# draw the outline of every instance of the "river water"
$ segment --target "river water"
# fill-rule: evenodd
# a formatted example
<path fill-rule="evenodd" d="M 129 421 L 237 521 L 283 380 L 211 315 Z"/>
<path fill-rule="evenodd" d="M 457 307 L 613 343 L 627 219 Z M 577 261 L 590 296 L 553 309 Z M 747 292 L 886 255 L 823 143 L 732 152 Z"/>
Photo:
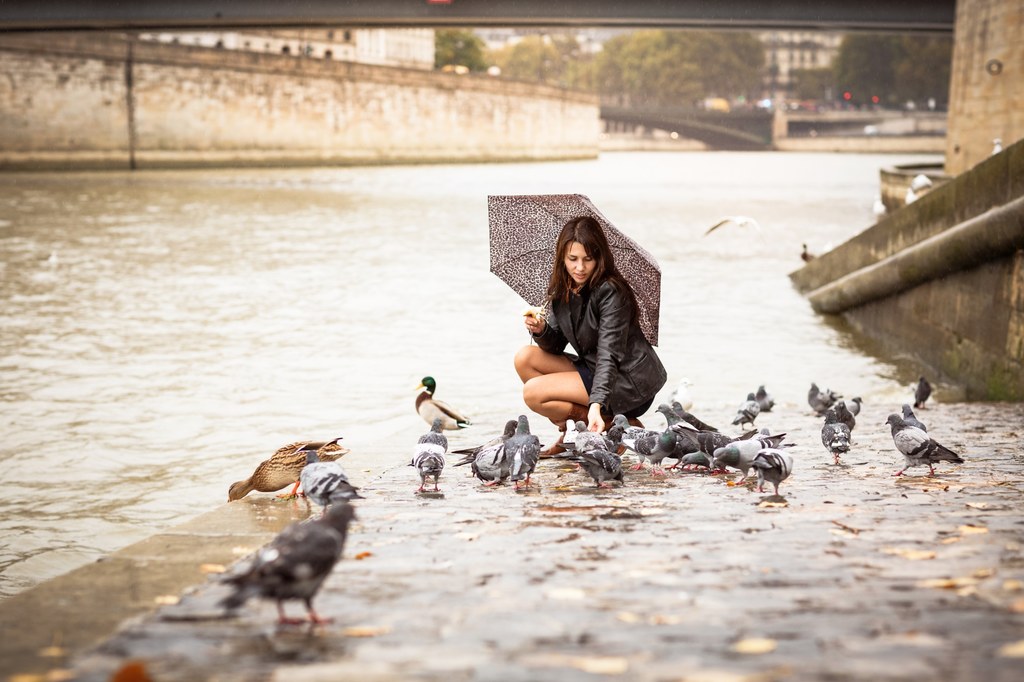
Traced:
<path fill-rule="evenodd" d="M 222 504 L 230 482 L 246 477 L 257 463 L 287 441 L 343 436 L 349 448 L 381 453 L 381 468 L 408 451 L 407 434 L 424 430 L 413 409 L 414 387 L 425 374 L 438 379 L 437 395 L 474 417 L 463 439 L 478 443 L 524 409 L 510 358 L 526 339 L 520 315 L 525 304 L 488 271 L 487 194 L 574 193 L 587 194 L 610 220 L 656 255 L 663 269 L 660 354 L 670 374 L 662 400 L 684 376 L 693 382 L 694 412 L 720 422 L 731 418 L 747 393 L 763 383 L 781 404 L 803 405 L 810 382 L 899 406 L 919 370 L 908 361 L 870 356 L 855 335 L 816 315 L 789 284 L 788 273 L 799 267 L 802 242 L 814 253 L 840 243 L 873 223 L 872 205 L 883 165 L 936 161 L 931 156 L 752 153 L 616 153 L 588 161 L 520 164 L 0 175 L 0 392 L 3 402 L 0 454 L 0 597 L 8 596 Z M 702 236 L 722 215 L 756 217 L 762 231 L 727 226 Z"/>

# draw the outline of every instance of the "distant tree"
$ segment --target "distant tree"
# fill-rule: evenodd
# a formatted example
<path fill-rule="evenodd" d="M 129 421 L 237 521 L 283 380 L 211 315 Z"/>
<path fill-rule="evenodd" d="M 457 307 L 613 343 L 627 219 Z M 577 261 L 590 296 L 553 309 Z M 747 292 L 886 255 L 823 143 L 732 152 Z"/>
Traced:
<path fill-rule="evenodd" d="M 947 102 L 952 54 L 952 42 L 950 38 L 861 34 L 850 34 L 843 39 L 834 65 L 836 84 L 840 94 L 849 93 L 849 102 L 856 105 L 870 104 L 876 97 L 878 104 L 893 107 L 901 107 L 908 101 L 924 102 L 931 96 L 941 103 Z"/>
<path fill-rule="evenodd" d="M 764 61 L 764 47 L 752 34 L 728 32 L 645 30 L 618 36 L 606 42 L 597 60 L 595 72 L 596 85 L 604 100 L 621 104 L 644 106 L 691 107 L 698 101 L 710 96 L 752 99 L 758 95 Z"/>
<path fill-rule="evenodd" d="M 530 35 L 513 45 L 491 52 L 489 56 L 493 63 L 501 68 L 503 76 L 517 80 L 540 82 L 569 88 L 587 90 L 592 89 L 592 58 L 582 52 L 575 38 L 567 34 L 548 33 L 540 35 Z"/>
<path fill-rule="evenodd" d="M 830 68 L 818 68 L 814 69 L 793 69 L 789 72 L 793 85 L 793 97 L 799 100 L 829 100 L 829 92 L 833 98 L 835 94 L 835 79 L 834 70 Z"/>
<path fill-rule="evenodd" d="M 482 39 L 471 31 L 454 29 L 442 29 L 435 32 L 435 68 L 441 68 L 451 65 L 459 65 L 467 67 L 471 71 L 485 71 L 489 65 L 485 56 L 485 45 Z"/>

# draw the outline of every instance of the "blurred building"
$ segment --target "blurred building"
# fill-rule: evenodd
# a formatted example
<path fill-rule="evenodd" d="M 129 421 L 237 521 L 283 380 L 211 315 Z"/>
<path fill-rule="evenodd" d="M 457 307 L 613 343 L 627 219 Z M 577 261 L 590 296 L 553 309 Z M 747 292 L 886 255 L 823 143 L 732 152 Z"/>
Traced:
<path fill-rule="evenodd" d="M 793 99 L 794 81 L 794 71 L 806 69 L 823 69 L 830 68 L 838 53 L 843 37 L 843 33 L 818 31 L 768 31 L 757 33 L 758 37 L 765 46 L 766 66 L 766 73 L 764 85 L 765 97 L 777 104 Z M 821 93 L 821 99 L 830 99 L 836 93 Z"/>
<path fill-rule="evenodd" d="M 142 33 L 140 39 L 222 49 L 287 54 L 299 57 L 336 60 L 378 65 L 433 70 L 435 57 L 434 30 L 427 28 L 403 29 L 304 29 L 296 30 L 278 29 L 239 31 L 207 31 Z"/>

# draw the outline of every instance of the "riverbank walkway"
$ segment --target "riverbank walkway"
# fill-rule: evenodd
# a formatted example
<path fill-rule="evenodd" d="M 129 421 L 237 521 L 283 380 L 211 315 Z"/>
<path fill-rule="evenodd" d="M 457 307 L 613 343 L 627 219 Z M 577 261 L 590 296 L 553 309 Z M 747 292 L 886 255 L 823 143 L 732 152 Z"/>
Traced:
<path fill-rule="evenodd" d="M 901 463 L 884 420 L 898 406 L 867 403 L 858 417 L 852 450 L 837 467 L 820 443 L 820 421 L 806 405 L 781 405 L 757 418 L 757 426 L 786 427 L 796 468 L 776 497 L 733 482 L 740 476 L 673 472 L 663 478 L 630 470 L 622 487 L 604 491 L 566 462 L 542 461 L 531 489 L 485 488 L 450 456 L 439 494 L 415 494 L 419 479 L 406 463 L 422 425 L 414 423 L 379 452 L 355 451 L 341 461 L 363 494 L 344 554 L 314 604 L 333 624 L 278 628 L 273 603 L 253 601 L 229 618 L 218 608 L 220 571 L 270 538 L 285 523 L 320 510 L 258 493 L 0 603 L 1 655 L 8 680 L 108 680 L 127 667 L 151 680 L 595 680 L 1019 680 L 1024 663 L 1024 404 L 937 404 L 917 413 L 935 439 L 963 455 L 964 465 L 939 464 L 934 479 L 921 467 L 895 479 Z M 453 448 L 482 442 L 500 429 L 480 425 L 450 436 Z M 662 416 L 651 413 L 649 427 L 664 427 Z"/>

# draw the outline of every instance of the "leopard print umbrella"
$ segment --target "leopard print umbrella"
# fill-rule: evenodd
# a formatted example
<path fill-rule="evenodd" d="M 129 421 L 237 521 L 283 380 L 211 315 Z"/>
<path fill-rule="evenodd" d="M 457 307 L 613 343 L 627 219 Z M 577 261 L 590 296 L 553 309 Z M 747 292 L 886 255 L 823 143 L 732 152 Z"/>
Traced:
<path fill-rule="evenodd" d="M 577 194 L 560 195 L 509 195 L 488 197 L 490 244 L 490 270 L 533 306 L 545 305 L 547 288 L 553 266 L 555 244 L 560 231 L 569 219 L 581 216 L 591 216 L 601 224 L 612 251 L 616 267 L 632 288 L 639 305 L 639 320 L 641 329 L 651 345 L 657 345 L 659 324 L 661 270 L 655 258 L 637 243 L 614 227 L 585 196 Z"/>

